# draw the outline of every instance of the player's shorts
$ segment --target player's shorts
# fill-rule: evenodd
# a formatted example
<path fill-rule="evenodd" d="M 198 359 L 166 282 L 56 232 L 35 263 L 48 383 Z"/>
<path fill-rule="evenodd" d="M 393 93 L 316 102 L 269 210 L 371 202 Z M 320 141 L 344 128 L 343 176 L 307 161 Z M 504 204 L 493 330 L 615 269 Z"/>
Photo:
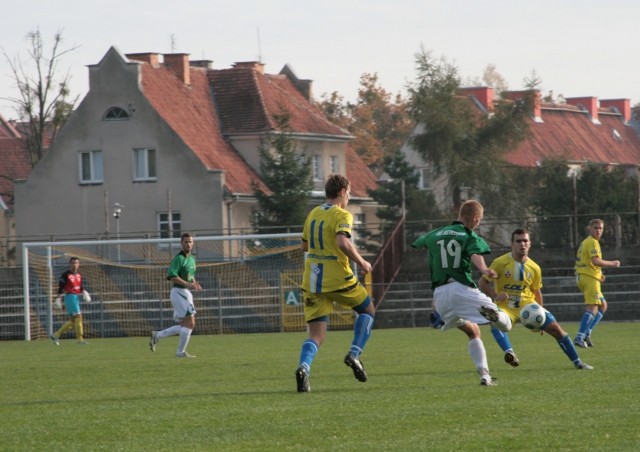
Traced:
<path fill-rule="evenodd" d="M 305 318 L 307 322 L 331 314 L 334 310 L 334 302 L 346 309 L 352 309 L 360 305 L 370 296 L 362 284 L 358 282 L 346 290 L 316 294 L 303 291 L 304 308 Z"/>
<path fill-rule="evenodd" d="M 583 294 L 584 298 L 584 303 L 587 305 L 601 305 L 606 301 L 601 291 L 601 283 L 598 279 L 579 273 L 576 276 L 576 282 L 579 289 Z"/>
<path fill-rule="evenodd" d="M 467 321 L 479 324 L 486 324 L 490 322 L 479 313 L 479 308 L 484 305 L 491 307 L 496 307 L 491 299 L 477 288 L 473 288 L 462 284 L 456 281 L 454 281 L 438 287 L 434 290 L 434 305 L 436 310 L 445 322 L 441 329 L 442 331 L 455 327 L 460 327 Z"/>
<path fill-rule="evenodd" d="M 66 310 L 69 316 L 75 316 L 81 314 L 80 305 L 80 296 L 75 294 L 70 294 L 68 293 L 64 295 L 64 302 Z"/>
<path fill-rule="evenodd" d="M 175 322 L 181 322 L 185 317 L 194 316 L 197 312 L 194 306 L 192 293 L 188 289 L 173 287 L 170 293 L 170 300 L 174 309 L 174 313 L 173 318 Z"/>
<path fill-rule="evenodd" d="M 510 307 L 505 304 L 507 303 L 498 302 L 497 304 L 501 311 L 507 314 L 511 320 L 513 326 L 520 321 L 520 313 L 521 309 L 525 307 L 528 303 L 518 307 Z M 556 322 L 555 316 L 549 311 L 543 307 L 542 307 L 545 312 L 546 318 L 545 322 L 542 326 L 541 330 L 545 330 L 550 323 Z"/>

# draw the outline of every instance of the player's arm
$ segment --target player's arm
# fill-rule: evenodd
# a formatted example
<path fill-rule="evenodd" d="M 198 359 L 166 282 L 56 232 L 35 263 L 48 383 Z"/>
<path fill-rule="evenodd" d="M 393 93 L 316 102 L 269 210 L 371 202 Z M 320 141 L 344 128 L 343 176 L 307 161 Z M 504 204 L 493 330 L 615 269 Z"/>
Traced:
<path fill-rule="evenodd" d="M 541 306 L 543 306 L 543 298 L 542 293 L 540 289 L 532 289 L 533 294 L 537 304 L 538 304 Z"/>
<path fill-rule="evenodd" d="M 620 261 L 618 260 L 605 260 L 597 256 L 591 258 L 591 261 L 593 265 L 600 267 L 604 267 L 619 268 L 620 266 Z"/>
<path fill-rule="evenodd" d="M 344 233 L 338 233 L 336 236 L 337 245 L 345 255 L 346 255 L 361 268 L 362 273 L 366 274 L 371 272 L 371 264 L 363 258 L 357 250 L 355 246 L 351 241 L 349 237 Z"/>
<path fill-rule="evenodd" d="M 302 251 L 307 252 L 308 250 L 308 243 L 305 239 L 301 240 L 301 247 Z"/>
<path fill-rule="evenodd" d="M 490 279 L 483 275 L 479 278 L 478 283 L 478 288 L 489 297 L 492 299 L 495 299 L 497 295 L 495 288 L 494 281 Z"/>
<path fill-rule="evenodd" d="M 477 269 L 481 274 L 491 278 L 497 278 L 497 273 L 492 269 L 487 266 L 483 255 L 477 254 L 472 254 L 470 258 L 472 262 Z"/>

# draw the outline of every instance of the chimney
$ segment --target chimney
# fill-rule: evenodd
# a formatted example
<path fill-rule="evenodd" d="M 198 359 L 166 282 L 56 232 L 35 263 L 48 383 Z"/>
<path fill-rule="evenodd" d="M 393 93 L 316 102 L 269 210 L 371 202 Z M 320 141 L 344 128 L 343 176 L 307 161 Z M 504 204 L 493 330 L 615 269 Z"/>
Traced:
<path fill-rule="evenodd" d="M 190 66 L 195 67 L 210 69 L 212 68 L 213 61 L 211 60 L 194 60 L 190 61 Z"/>
<path fill-rule="evenodd" d="M 533 90 L 534 94 L 533 117 L 535 123 L 543 123 L 543 120 L 541 116 L 542 107 L 541 104 L 542 103 L 540 90 Z M 513 100 L 519 100 L 524 98 L 527 94 L 531 93 L 531 90 L 526 90 L 522 91 L 503 91 L 503 95 L 507 98 Z"/>
<path fill-rule="evenodd" d="M 601 108 L 607 108 L 613 111 L 617 111 L 622 117 L 624 123 L 627 124 L 631 119 L 631 103 L 630 99 L 608 99 L 606 100 L 600 100 L 600 104 Z"/>
<path fill-rule="evenodd" d="M 305 99 L 311 102 L 313 100 L 312 95 L 312 90 L 313 80 L 307 79 L 301 79 L 297 77 L 297 76 L 289 64 L 285 64 L 281 70 L 279 74 L 285 76 L 293 83 L 296 88 L 302 95 Z"/>
<path fill-rule="evenodd" d="M 265 64 L 255 61 L 250 61 L 248 62 L 236 62 L 231 66 L 234 68 L 248 68 L 253 69 L 259 73 L 264 75 L 264 68 Z"/>
<path fill-rule="evenodd" d="M 138 53 L 126 54 L 125 56 L 130 60 L 148 63 L 149 64 L 154 67 L 159 67 L 159 53 L 145 52 L 147 53 Z"/>
<path fill-rule="evenodd" d="M 599 125 L 600 123 L 598 116 L 598 101 L 597 97 L 587 96 L 589 97 L 583 97 L 565 98 L 566 103 L 570 105 L 576 106 L 583 109 L 587 111 L 591 118 L 593 124 Z"/>
<path fill-rule="evenodd" d="M 175 53 L 173 54 L 164 54 L 164 64 L 169 68 L 174 71 L 180 80 L 186 85 L 190 85 L 190 77 L 189 54 L 183 53 Z"/>
<path fill-rule="evenodd" d="M 469 87 L 467 88 L 461 88 L 461 90 L 464 94 L 474 98 L 474 100 L 478 102 L 485 111 L 486 112 L 492 112 L 494 108 L 493 102 L 494 94 L 494 89 L 490 87 Z"/>

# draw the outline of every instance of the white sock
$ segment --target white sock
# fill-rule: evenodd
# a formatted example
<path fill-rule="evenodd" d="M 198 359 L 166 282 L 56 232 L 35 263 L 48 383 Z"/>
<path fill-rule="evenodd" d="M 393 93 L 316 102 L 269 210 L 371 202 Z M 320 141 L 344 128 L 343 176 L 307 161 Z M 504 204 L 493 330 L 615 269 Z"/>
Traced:
<path fill-rule="evenodd" d="M 498 321 L 491 323 L 497 328 L 501 331 L 503 332 L 507 332 L 511 330 L 512 328 L 512 323 L 510 317 L 505 313 L 501 311 L 499 311 L 498 317 Z"/>
<path fill-rule="evenodd" d="M 480 338 L 476 338 L 469 341 L 468 346 L 469 354 L 470 354 L 476 368 L 481 375 L 488 372 L 488 363 L 486 355 L 486 351 L 484 347 L 483 342 Z"/>
<path fill-rule="evenodd" d="M 164 330 L 160 331 L 157 332 L 157 336 L 158 338 L 162 338 L 166 337 L 180 334 L 182 326 L 178 325 L 174 325 L 174 326 L 168 328 Z"/>
<path fill-rule="evenodd" d="M 178 345 L 177 354 L 181 354 L 185 352 L 193 329 L 189 329 L 185 327 L 181 327 L 180 332 L 179 344 Z"/>

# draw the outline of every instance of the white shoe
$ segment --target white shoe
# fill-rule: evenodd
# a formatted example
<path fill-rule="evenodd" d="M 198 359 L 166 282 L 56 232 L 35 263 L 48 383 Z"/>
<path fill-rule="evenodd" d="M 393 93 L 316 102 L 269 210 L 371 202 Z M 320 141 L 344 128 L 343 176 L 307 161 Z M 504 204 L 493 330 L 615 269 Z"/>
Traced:
<path fill-rule="evenodd" d="M 158 334 L 158 332 L 156 331 L 152 331 L 150 340 L 149 345 L 151 351 L 154 352 L 156 351 L 156 346 L 159 341 Z"/>
<path fill-rule="evenodd" d="M 182 352 L 184 353 L 176 353 L 176 357 L 183 358 L 196 358 L 196 356 L 194 355 L 192 355 L 186 352 Z"/>
<path fill-rule="evenodd" d="M 54 344 L 58 346 L 60 345 L 59 340 L 59 338 L 54 335 L 50 335 L 49 337 Z"/>
<path fill-rule="evenodd" d="M 78 344 L 81 345 L 88 345 L 89 343 L 88 341 L 84 340 L 80 341 L 78 341 Z"/>
<path fill-rule="evenodd" d="M 478 310 L 481 315 L 486 319 L 491 322 L 497 322 L 499 319 L 499 312 L 497 307 L 491 307 L 484 305 L 478 309 Z"/>
<path fill-rule="evenodd" d="M 581 361 L 579 361 L 579 362 L 575 364 L 576 369 L 583 370 L 593 370 L 593 367 Z"/>

